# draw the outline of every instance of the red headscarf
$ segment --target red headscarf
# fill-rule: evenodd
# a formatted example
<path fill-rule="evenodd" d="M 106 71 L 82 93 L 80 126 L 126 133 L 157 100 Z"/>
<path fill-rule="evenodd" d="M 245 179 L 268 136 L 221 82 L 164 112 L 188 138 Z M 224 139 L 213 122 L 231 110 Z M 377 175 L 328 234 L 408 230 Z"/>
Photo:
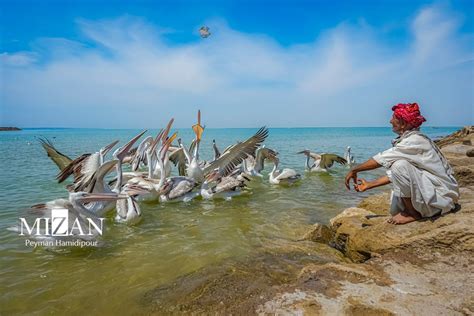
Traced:
<path fill-rule="evenodd" d="M 408 103 L 406 104 L 398 104 L 392 107 L 392 111 L 394 111 L 395 116 L 399 119 L 401 119 L 415 128 L 418 128 L 422 123 L 426 121 L 426 120 L 421 114 L 417 103 Z"/>

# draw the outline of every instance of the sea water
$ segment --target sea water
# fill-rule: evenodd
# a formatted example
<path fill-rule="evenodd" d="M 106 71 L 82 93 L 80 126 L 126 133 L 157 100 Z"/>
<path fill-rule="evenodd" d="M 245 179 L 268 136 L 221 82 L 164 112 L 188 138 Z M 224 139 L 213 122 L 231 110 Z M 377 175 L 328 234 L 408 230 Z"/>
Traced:
<path fill-rule="evenodd" d="M 166 204 L 141 203 L 143 220 L 137 226 L 131 227 L 114 222 L 111 214 L 105 222 L 107 229 L 100 247 L 83 249 L 36 247 L 25 246 L 25 239 L 7 228 L 18 225 L 20 213 L 32 205 L 67 196 L 65 185 L 56 183 L 57 167 L 46 155 L 37 138 L 44 137 L 52 141 L 58 150 L 73 159 L 84 153 L 97 151 L 103 146 L 117 139 L 124 143 L 141 130 L 101 129 L 31 129 L 0 133 L 0 310 L 6 313 L 53 314 L 69 312 L 77 314 L 87 311 L 103 314 L 110 314 L 128 310 L 138 313 L 142 312 L 139 302 L 144 293 L 158 286 L 169 284 L 183 275 L 233 259 L 254 254 L 275 240 L 294 240 L 300 237 L 301 228 L 317 222 L 325 223 L 346 207 L 354 206 L 372 192 L 358 193 L 346 190 L 343 182 L 348 167 L 335 165 L 329 173 L 306 174 L 304 167 L 305 157 L 297 152 L 306 149 L 319 153 L 324 152 L 344 155 L 345 147 L 350 146 L 357 162 L 362 162 L 379 152 L 390 147 L 390 141 L 395 136 L 389 128 L 270 128 L 266 146 L 279 152 L 280 168 L 294 168 L 303 176 L 298 185 L 283 187 L 268 184 L 268 177 L 250 184 L 250 194 L 227 201 L 205 201 L 198 199 L 189 203 Z M 200 152 L 201 159 L 212 159 L 212 139 L 221 150 L 237 141 L 242 141 L 254 134 L 258 129 L 216 129 L 208 128 L 204 132 Z M 426 127 L 421 130 L 433 139 L 444 136 L 458 129 L 457 127 Z M 189 144 L 193 136 L 192 129 L 176 129 L 185 144 Z M 359 175 L 371 179 L 383 175 L 383 169 Z M 267 162 L 264 174 L 268 174 L 273 165 Z M 149 130 L 147 135 L 156 135 L 157 130 Z"/>

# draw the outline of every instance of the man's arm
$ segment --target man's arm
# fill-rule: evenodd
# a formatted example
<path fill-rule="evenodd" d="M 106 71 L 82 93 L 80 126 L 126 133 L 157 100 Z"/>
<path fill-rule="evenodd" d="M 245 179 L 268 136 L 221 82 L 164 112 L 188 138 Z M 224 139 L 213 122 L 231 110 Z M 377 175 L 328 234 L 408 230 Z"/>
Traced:
<path fill-rule="evenodd" d="M 358 179 L 357 181 L 357 185 L 355 185 L 355 190 L 359 192 L 363 192 L 370 189 L 388 184 L 391 182 L 388 176 L 383 176 L 373 181 L 367 181 L 364 179 Z"/>
<path fill-rule="evenodd" d="M 345 179 L 345 183 L 346 187 L 350 190 L 350 181 L 352 178 L 355 184 L 357 184 L 358 183 L 357 178 L 357 173 L 363 171 L 372 170 L 381 167 L 381 165 L 371 158 L 365 162 L 356 166 L 348 172 Z"/>

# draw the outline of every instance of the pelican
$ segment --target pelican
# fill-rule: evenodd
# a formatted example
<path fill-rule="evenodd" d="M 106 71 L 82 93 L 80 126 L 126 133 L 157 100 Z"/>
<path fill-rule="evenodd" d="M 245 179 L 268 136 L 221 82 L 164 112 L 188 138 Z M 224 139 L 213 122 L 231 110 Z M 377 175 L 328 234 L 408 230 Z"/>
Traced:
<path fill-rule="evenodd" d="M 179 176 L 186 176 L 186 172 L 187 162 L 186 154 L 189 156 L 189 152 L 188 151 L 185 155 L 184 149 L 182 145 L 181 138 L 179 138 L 178 141 L 178 147 L 176 147 L 170 146 L 169 152 L 170 150 L 171 154 L 169 156 L 169 160 L 178 168 L 178 172 Z"/>
<path fill-rule="evenodd" d="M 290 169 L 286 168 L 282 170 L 278 170 L 279 161 L 278 157 L 271 158 L 272 162 L 273 160 L 274 166 L 272 170 L 269 175 L 269 182 L 272 184 L 292 184 L 297 181 L 301 178 L 301 175 L 297 173 L 294 169 Z"/>
<path fill-rule="evenodd" d="M 326 154 L 328 153 L 317 154 L 306 149 L 297 153 L 298 154 L 302 154 L 306 155 L 306 161 L 305 166 L 307 171 L 317 171 L 328 172 L 328 169 L 332 167 L 335 161 L 336 162 L 344 166 L 347 162 L 347 160 L 335 154 Z M 310 159 L 314 159 L 314 162 L 311 166 Z"/>
<path fill-rule="evenodd" d="M 351 166 L 355 164 L 355 158 L 352 156 L 351 151 L 351 147 L 349 146 L 347 146 L 346 150 L 345 155 L 344 157 L 347 162 L 347 166 L 348 165 L 350 169 Z"/>
<path fill-rule="evenodd" d="M 84 228 L 89 227 L 89 219 L 97 223 L 100 219 L 96 213 L 90 211 L 85 205 L 85 204 L 93 202 L 113 202 L 118 200 L 127 198 L 127 196 L 114 193 L 99 193 L 77 192 L 71 192 L 68 199 L 57 199 L 46 203 L 33 205 L 29 211 L 29 215 L 35 215 L 35 217 L 52 218 L 52 210 L 60 208 L 68 210 L 68 228 L 67 230 L 69 235 L 60 237 L 46 236 L 46 238 L 60 239 L 76 239 L 91 240 L 98 237 L 98 233 L 95 229 L 85 234 L 77 234 L 78 230 L 80 232 L 79 227 Z M 50 221 L 48 230 L 52 233 L 51 228 L 51 223 Z M 44 230 L 41 235 L 47 235 Z M 32 238 L 37 236 L 28 236 Z"/>
<path fill-rule="evenodd" d="M 162 189 L 165 183 L 166 177 L 165 172 L 160 172 L 160 179 L 136 177 L 132 179 L 127 182 L 126 186 L 131 186 L 138 187 L 147 192 L 144 194 L 139 194 L 138 199 L 142 201 L 154 201 L 160 198 L 163 190 Z M 165 159 L 166 153 L 173 140 L 176 138 L 176 133 L 175 133 L 163 143 L 156 158 L 156 162 L 161 169 L 164 170 L 163 162 Z M 162 140 L 166 138 L 167 131 L 161 131 L 156 138 L 153 143 L 148 152 L 148 157 L 152 158 L 150 152 L 154 152 L 158 143 Z M 151 158 L 149 163 L 151 164 Z"/>
<path fill-rule="evenodd" d="M 224 199 L 228 201 L 234 197 L 242 194 L 243 190 L 246 186 L 246 182 L 251 180 L 241 173 L 239 176 L 241 177 L 235 177 L 238 175 L 230 176 L 222 177 L 217 170 L 213 170 L 210 174 L 206 176 L 206 180 L 202 183 L 200 191 L 201 196 L 206 200 L 211 199 Z M 214 187 L 210 188 L 208 184 L 215 181 L 217 183 Z M 238 170 L 240 174 L 240 170 L 236 169 Z"/>
<path fill-rule="evenodd" d="M 213 146 L 214 156 L 213 161 L 217 160 L 221 155 L 221 153 L 217 147 L 215 140 L 214 138 L 213 140 Z"/>
<path fill-rule="evenodd" d="M 264 177 L 260 172 L 264 169 L 264 161 L 267 159 L 271 159 L 275 158 L 279 153 L 271 149 L 267 148 L 263 145 L 256 150 L 256 157 L 254 158 L 250 155 L 242 161 L 241 168 L 243 173 L 249 176 L 256 177 Z"/>
<path fill-rule="evenodd" d="M 147 130 L 145 130 L 140 133 L 134 137 L 128 142 L 114 151 L 113 155 L 113 158 L 117 160 L 116 171 L 117 169 L 117 178 L 115 188 L 112 190 L 118 193 L 121 189 L 123 178 L 122 172 L 122 168 L 123 160 L 128 156 L 130 151 L 133 146 L 143 134 L 145 134 Z"/>
<path fill-rule="evenodd" d="M 67 179 L 70 175 L 74 174 L 74 182 L 78 181 L 82 177 L 89 175 L 95 172 L 104 162 L 105 156 L 118 142 L 117 140 L 102 148 L 97 152 L 91 154 L 89 153 L 83 154 L 70 162 L 67 166 L 63 168 L 57 176 L 58 183 L 60 183 Z M 57 161 L 57 159 L 55 160 L 52 161 Z"/>
<path fill-rule="evenodd" d="M 160 202 L 177 202 L 179 201 L 188 202 L 201 194 L 198 192 L 193 192 L 193 190 L 196 186 L 196 181 L 192 178 L 184 176 L 177 176 L 175 177 L 171 177 L 167 179 L 162 188 L 160 194 Z"/>
<path fill-rule="evenodd" d="M 203 172 L 205 175 L 209 174 L 213 170 L 217 169 L 222 177 L 226 176 L 232 173 L 237 166 L 245 159 L 250 155 L 254 155 L 257 149 L 264 141 L 268 135 L 268 129 L 262 127 L 252 136 L 243 142 L 239 142 L 235 144 L 228 147 L 217 160 L 213 161 L 208 166 L 204 168 Z"/>
<path fill-rule="evenodd" d="M 120 194 L 127 196 L 126 199 L 121 199 L 117 200 L 116 205 L 116 214 L 115 221 L 125 223 L 128 225 L 134 225 L 141 221 L 141 210 L 135 196 L 146 193 L 139 187 L 129 186 L 124 186 Z"/>
<path fill-rule="evenodd" d="M 204 174 L 199 161 L 199 147 L 201 139 L 202 134 L 205 128 L 201 124 L 201 113 L 198 109 L 198 119 L 197 124 L 193 125 L 192 128 L 195 134 L 195 142 L 194 151 L 191 157 L 191 152 L 187 152 L 184 146 L 181 143 L 181 148 L 183 148 L 188 164 L 186 171 L 188 176 L 194 179 L 200 183 L 204 181 Z"/>
<path fill-rule="evenodd" d="M 166 177 L 170 176 L 172 169 L 172 167 L 169 159 L 169 155 L 168 151 L 171 144 L 169 144 L 167 150 L 163 152 L 164 156 L 163 160 L 163 164 L 158 164 L 156 159 L 158 159 L 156 151 L 146 151 L 147 156 L 147 160 L 150 161 L 149 172 L 148 177 L 152 179 L 159 178 L 162 172 L 164 172 Z M 173 123 L 175 119 L 172 118 L 163 132 L 161 139 L 162 145 L 166 141 L 170 130 Z"/>

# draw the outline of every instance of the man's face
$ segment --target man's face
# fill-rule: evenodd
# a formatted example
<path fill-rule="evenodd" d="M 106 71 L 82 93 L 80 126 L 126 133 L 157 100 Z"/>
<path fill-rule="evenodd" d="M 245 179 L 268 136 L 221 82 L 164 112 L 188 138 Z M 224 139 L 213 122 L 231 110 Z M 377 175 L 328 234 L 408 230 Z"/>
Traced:
<path fill-rule="evenodd" d="M 391 119 L 390 122 L 391 123 L 393 132 L 400 135 L 406 130 L 406 124 L 403 120 L 399 119 L 393 114 Z"/>

